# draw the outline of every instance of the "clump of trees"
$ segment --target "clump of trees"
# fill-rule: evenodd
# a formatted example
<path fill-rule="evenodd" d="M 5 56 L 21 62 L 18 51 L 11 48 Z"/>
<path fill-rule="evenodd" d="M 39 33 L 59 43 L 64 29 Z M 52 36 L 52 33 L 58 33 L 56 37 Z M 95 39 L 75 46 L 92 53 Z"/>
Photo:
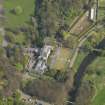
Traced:
<path fill-rule="evenodd" d="M 39 34 L 42 36 L 47 36 L 56 35 L 57 32 L 61 30 L 58 29 L 61 29 L 62 25 L 63 27 L 68 26 L 68 28 L 70 24 L 69 22 L 75 18 L 75 15 L 76 17 L 82 8 L 83 10 L 84 1 L 86 0 L 73 0 L 75 1 L 69 0 L 36 0 L 36 4 L 35 15 L 37 21 Z"/>
<path fill-rule="evenodd" d="M 11 12 L 17 15 L 19 15 L 23 13 L 23 10 L 21 6 L 17 6 L 11 10 Z"/>
<path fill-rule="evenodd" d="M 67 79 L 67 72 L 62 72 L 58 70 L 55 70 L 51 69 L 47 71 L 46 71 L 45 75 L 49 76 L 56 80 L 58 82 L 62 82 L 62 83 L 66 81 Z"/>
<path fill-rule="evenodd" d="M 40 100 L 45 100 L 43 101 L 49 102 L 54 104 L 55 102 L 55 105 L 61 105 L 64 101 L 64 97 L 66 97 L 67 93 L 67 92 L 64 88 L 63 84 L 53 81 L 46 80 L 42 79 L 38 80 L 40 79 L 37 79 L 29 81 L 27 83 L 22 86 L 22 88 L 23 92 L 24 92 L 29 95 L 33 97 L 35 97 Z"/>
<path fill-rule="evenodd" d="M 4 98 L 1 96 L 0 97 L 0 105 L 27 105 L 23 102 L 22 101 L 20 98 L 20 93 L 16 91 L 15 91 L 12 96 L 11 96 Z"/>
<path fill-rule="evenodd" d="M 90 81 L 85 81 L 83 82 L 82 83 L 82 84 L 78 90 L 77 95 L 76 93 L 76 97 L 75 104 L 73 105 L 89 105 L 91 99 L 94 94 L 94 90 L 93 85 Z"/>
<path fill-rule="evenodd" d="M 1 80 L 0 89 L 0 95 L 3 96 L 11 96 L 16 89 L 19 89 L 20 85 L 20 81 L 21 77 L 20 73 L 18 73 L 14 67 L 10 64 L 8 59 L 3 57 L 0 57 L 0 82 Z"/>

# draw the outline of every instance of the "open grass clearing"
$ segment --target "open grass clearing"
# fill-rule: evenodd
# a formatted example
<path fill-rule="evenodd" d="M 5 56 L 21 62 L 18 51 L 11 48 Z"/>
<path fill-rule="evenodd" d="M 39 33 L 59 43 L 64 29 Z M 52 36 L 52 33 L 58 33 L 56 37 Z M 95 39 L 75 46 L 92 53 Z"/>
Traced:
<path fill-rule="evenodd" d="M 85 76 L 84 80 L 89 80 L 93 82 L 94 83 L 95 91 L 96 89 L 95 94 L 94 96 L 93 96 L 91 105 L 105 105 L 105 57 L 97 57 L 97 59 L 95 59 L 95 61 L 91 64 L 89 66 L 87 69 L 88 69 L 88 72 Z"/>
<path fill-rule="evenodd" d="M 105 0 L 98 0 L 99 2 L 99 6 L 104 7 L 105 7 Z"/>
<path fill-rule="evenodd" d="M 30 16 L 34 14 L 35 4 L 35 0 L 5 0 L 4 3 L 5 12 L 6 20 L 5 27 L 13 28 L 17 27 L 22 26 L 26 23 L 29 22 L 30 18 Z M 22 10 L 22 13 L 18 15 L 12 13 L 11 10 L 17 7 L 20 6 Z"/>
<path fill-rule="evenodd" d="M 50 66 L 52 69 L 57 70 L 65 71 L 68 63 L 68 61 L 70 57 L 70 50 L 66 48 L 57 48 L 50 58 Z"/>
<path fill-rule="evenodd" d="M 92 105 L 105 105 L 105 87 L 103 87 L 103 89 L 99 91 L 97 95 L 95 97 L 92 103 Z"/>
<path fill-rule="evenodd" d="M 89 72 L 90 73 L 86 75 L 85 78 L 85 79 L 89 80 L 93 80 L 95 85 L 96 88 L 97 86 L 98 90 L 100 88 L 102 87 L 101 83 L 102 84 L 104 85 L 104 83 L 103 83 L 105 79 L 105 57 L 98 57 L 91 65 L 90 64 L 88 68 L 87 68 Z M 100 87 L 100 86 L 101 86 L 101 87 Z M 98 88 L 98 87 L 99 87 L 99 88 Z"/>
<path fill-rule="evenodd" d="M 22 44 L 26 42 L 26 39 L 25 34 L 21 33 L 21 34 L 15 36 L 15 43 L 17 43 Z"/>
<path fill-rule="evenodd" d="M 99 9 L 98 12 L 98 20 L 100 20 L 104 19 L 105 15 L 105 9 Z"/>
<path fill-rule="evenodd" d="M 74 64 L 74 65 L 73 69 L 76 73 L 78 69 L 83 60 L 86 56 L 87 54 L 83 52 L 79 52 L 79 53 Z"/>

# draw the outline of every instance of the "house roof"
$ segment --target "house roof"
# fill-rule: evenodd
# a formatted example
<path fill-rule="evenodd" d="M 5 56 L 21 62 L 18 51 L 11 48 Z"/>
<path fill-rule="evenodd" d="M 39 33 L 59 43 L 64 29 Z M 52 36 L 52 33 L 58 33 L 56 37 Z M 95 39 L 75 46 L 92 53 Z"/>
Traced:
<path fill-rule="evenodd" d="M 50 54 L 50 53 L 53 48 L 52 46 L 46 45 L 45 45 L 42 50 L 41 55 L 43 58 L 47 59 Z"/>
<path fill-rule="evenodd" d="M 46 65 L 44 61 L 43 60 L 39 60 L 36 66 L 35 71 L 38 73 L 43 74 L 46 68 Z"/>

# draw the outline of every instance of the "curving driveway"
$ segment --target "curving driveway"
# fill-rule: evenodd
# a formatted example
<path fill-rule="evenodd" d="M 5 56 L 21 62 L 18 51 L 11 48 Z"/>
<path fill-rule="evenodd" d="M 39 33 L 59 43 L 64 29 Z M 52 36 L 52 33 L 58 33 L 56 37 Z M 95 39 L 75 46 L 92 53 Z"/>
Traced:
<path fill-rule="evenodd" d="M 92 35 L 90 34 L 88 35 L 87 35 L 81 40 L 80 41 L 75 51 L 70 63 L 69 67 L 72 68 L 74 64 L 80 50 L 80 49 L 85 41 Z"/>

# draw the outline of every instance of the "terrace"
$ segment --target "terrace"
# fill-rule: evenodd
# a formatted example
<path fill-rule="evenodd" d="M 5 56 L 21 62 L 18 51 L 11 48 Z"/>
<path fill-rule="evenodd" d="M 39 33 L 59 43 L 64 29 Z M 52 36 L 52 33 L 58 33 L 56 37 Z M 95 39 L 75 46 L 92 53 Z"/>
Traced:
<path fill-rule="evenodd" d="M 55 49 L 55 52 L 53 52 L 52 56 L 50 56 L 48 64 L 49 63 L 51 69 L 59 70 L 64 71 L 65 71 L 66 68 L 70 60 L 69 61 L 70 55 L 70 51 L 71 53 L 70 49 L 66 48 L 59 47 Z"/>
<path fill-rule="evenodd" d="M 80 34 L 85 31 L 87 30 L 87 27 L 88 29 L 91 25 L 91 21 L 89 21 L 89 12 L 87 11 L 78 21 L 70 31 L 70 33 L 76 35 L 78 37 L 80 37 Z"/>

